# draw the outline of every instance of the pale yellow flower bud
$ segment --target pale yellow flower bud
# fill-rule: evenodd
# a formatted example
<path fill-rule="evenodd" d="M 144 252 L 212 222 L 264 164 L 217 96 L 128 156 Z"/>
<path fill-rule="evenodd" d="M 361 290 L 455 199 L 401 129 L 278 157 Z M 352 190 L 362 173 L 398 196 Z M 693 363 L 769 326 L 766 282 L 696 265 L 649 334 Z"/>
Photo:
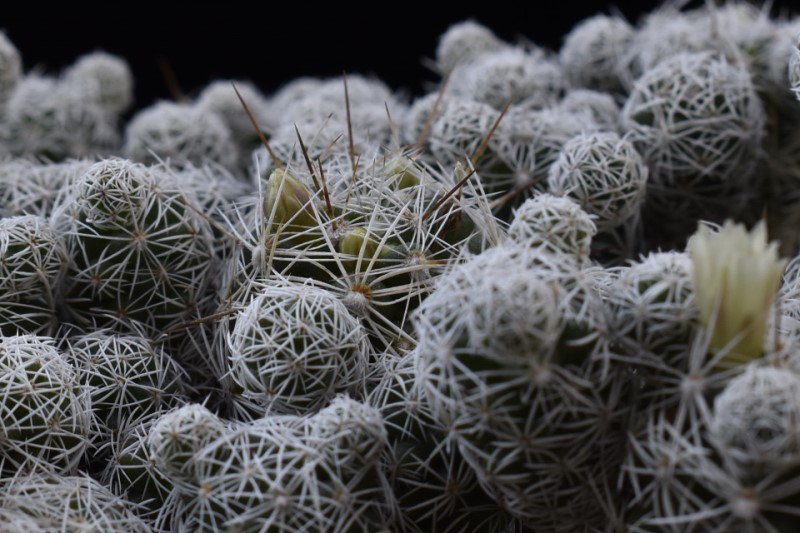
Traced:
<path fill-rule="evenodd" d="M 289 229 L 298 230 L 314 227 L 318 225 L 313 213 L 310 203 L 311 194 L 302 182 L 285 171 L 279 169 L 272 172 L 268 180 L 264 204 L 264 213 L 267 218 L 272 214 L 273 224 L 288 224 Z"/>
<path fill-rule="evenodd" d="M 786 262 L 778 257 L 778 246 L 776 242 L 767 243 L 766 225 L 761 220 L 749 233 L 743 225 L 727 220 L 719 232 L 714 232 L 707 226 L 701 226 L 689 240 L 688 249 L 692 259 L 694 292 L 702 324 L 711 329 L 710 349 L 717 351 L 725 349 L 725 354 L 720 362 L 723 366 L 746 363 L 761 356 L 768 323 L 768 316 L 775 297 Z"/>

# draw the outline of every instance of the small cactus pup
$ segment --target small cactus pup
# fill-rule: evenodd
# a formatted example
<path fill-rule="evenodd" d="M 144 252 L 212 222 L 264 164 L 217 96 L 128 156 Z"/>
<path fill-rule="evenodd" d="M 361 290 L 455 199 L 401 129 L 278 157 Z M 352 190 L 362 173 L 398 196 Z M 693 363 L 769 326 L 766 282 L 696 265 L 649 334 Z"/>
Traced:
<path fill-rule="evenodd" d="M 91 398 L 94 423 L 92 439 L 94 450 L 93 465 L 101 462 L 115 438 L 144 421 L 155 417 L 161 412 L 187 401 L 184 382 L 188 380 L 183 370 L 162 348 L 140 335 L 120 335 L 108 330 L 98 330 L 68 339 L 65 355 L 76 368 L 80 381 Z"/>
<path fill-rule="evenodd" d="M 0 508 L 30 517 L 36 524 L 35 530 L 18 530 L 25 531 L 123 531 L 133 533 L 147 533 L 153 530 L 144 521 L 136 515 L 134 504 L 114 494 L 105 486 L 87 475 L 72 475 L 42 474 L 17 475 L 4 480 L 0 486 Z"/>
<path fill-rule="evenodd" d="M 639 226 L 639 214 L 644 200 L 648 175 L 648 167 L 632 144 L 626 139 L 613 132 L 593 132 L 578 135 L 565 143 L 558 158 L 548 170 L 548 189 L 552 194 L 569 197 L 579 203 L 583 209 L 593 217 L 598 233 L 593 243 L 593 256 L 605 258 L 616 254 L 618 261 L 628 253 L 633 244 L 625 246 L 615 245 L 625 243 L 624 235 Z"/>
<path fill-rule="evenodd" d="M 500 49 L 483 53 L 468 62 L 461 63 L 451 73 L 447 87 L 447 92 L 476 102 L 486 103 L 495 109 L 500 110 L 510 102 L 529 109 L 541 109 L 555 104 L 563 95 L 567 87 L 567 80 L 558 61 L 545 55 L 543 51 L 534 46 L 507 46 Z"/>
<path fill-rule="evenodd" d="M 577 531 L 598 523 L 615 523 L 620 503 L 614 486 L 624 447 L 620 441 L 631 406 L 626 403 L 628 379 L 622 379 L 605 364 L 605 312 L 600 296 L 574 258 L 552 250 L 512 243 L 485 251 L 439 277 L 436 290 L 417 309 L 414 323 L 419 341 L 414 351 L 417 381 L 432 414 L 447 429 L 486 490 L 515 518 L 537 531 Z"/>
<path fill-rule="evenodd" d="M 383 417 L 388 439 L 381 461 L 397 503 L 397 512 L 392 521 L 393 530 L 412 533 L 438 532 L 443 533 L 498 533 L 507 531 L 512 519 L 497 501 L 487 493 L 480 484 L 475 471 L 464 459 L 455 442 L 447 435 L 448 428 L 432 415 L 429 404 L 424 401 L 420 387 L 415 378 L 414 353 L 410 352 L 400 356 L 385 354 L 381 363 L 384 367 L 382 377 L 369 394 L 369 403 L 379 410 Z"/>
<path fill-rule="evenodd" d="M 230 431 L 228 425 L 201 404 L 187 404 L 163 414 L 150 426 L 146 440 L 147 452 L 158 472 L 170 480 L 171 484 L 181 490 L 192 491 L 199 483 L 196 462 L 198 455 L 210 443 L 226 436 Z"/>
<path fill-rule="evenodd" d="M 508 45 L 494 34 L 491 29 L 473 20 L 466 20 L 450 26 L 439 38 L 435 54 L 436 65 L 440 74 L 445 75 L 450 72 L 458 65 L 465 62 L 469 62 L 486 53 L 504 48 Z"/>
<path fill-rule="evenodd" d="M 516 209 L 508 231 L 509 241 L 533 248 L 544 247 L 570 256 L 580 264 L 588 264 L 592 241 L 597 232 L 597 228 L 592 216 L 582 209 L 580 205 L 571 198 L 557 196 L 547 193 L 541 193 L 527 199 Z"/>
<path fill-rule="evenodd" d="M 32 158 L 22 157 L 0 160 L 0 216 L 6 217 L 28 215 L 37 215 L 49 219 L 59 191 L 82 175 L 96 161 L 88 159 L 71 159 L 56 163 L 38 161 Z"/>
<path fill-rule="evenodd" d="M 336 394 L 348 391 L 354 393 L 363 386 L 370 354 L 366 331 L 358 320 L 335 295 L 324 289 L 308 283 L 282 282 L 265 283 L 263 290 L 252 299 L 234 319 L 235 323 L 227 336 L 230 372 L 233 382 L 242 390 L 242 394 L 263 406 L 266 412 L 293 414 L 312 413 L 327 405 Z"/>
<path fill-rule="evenodd" d="M 214 260 L 214 237 L 209 222 L 190 207 L 181 189 L 173 184 L 159 167 L 148 167 L 120 159 L 107 159 L 96 163 L 60 196 L 52 217 L 54 226 L 63 232 L 70 260 L 64 297 L 67 321 L 86 329 L 107 327 L 130 330 L 129 323 L 139 323 L 150 336 L 206 313 L 204 300 L 211 285 Z"/>
<path fill-rule="evenodd" d="M 58 325 L 56 309 L 65 275 L 68 256 L 62 235 L 52 228 L 48 220 L 38 215 L 28 215 L 0 218 L 0 333 L 8 336 L 20 334 L 53 335 Z"/>
<path fill-rule="evenodd" d="M 148 438 L 154 419 L 149 419 L 137 425 L 129 428 L 126 432 L 116 435 L 111 441 L 108 460 L 98 479 L 115 494 L 135 504 L 134 512 L 153 527 L 175 485 L 158 467 L 148 445 Z"/>
<path fill-rule="evenodd" d="M 3 476 L 12 476 L 20 472 L 53 472 L 66 475 L 75 474 L 89 443 L 91 408 L 90 399 L 79 383 L 75 369 L 56 347 L 53 338 L 29 335 L 0 337 L 0 386 L 4 399 L 0 406 L 0 439 L 3 444 L 0 450 L 0 471 Z"/>
<path fill-rule="evenodd" d="M 233 139 L 242 154 L 249 153 L 256 148 L 259 143 L 259 137 L 242 105 L 237 92 L 245 103 L 261 129 L 267 129 L 268 112 L 267 99 L 253 83 L 247 81 L 217 80 L 207 85 L 198 96 L 196 106 L 201 109 L 211 110 L 216 113 L 224 120 L 230 131 Z"/>
<path fill-rule="evenodd" d="M 796 429 L 800 421 L 800 375 L 788 367 L 747 365 L 745 371 L 731 380 L 715 398 L 713 414 L 709 427 L 711 435 L 725 452 L 748 477 L 766 476 L 777 470 L 790 468 L 797 471 L 796 459 L 800 451 L 800 434 Z"/>
<path fill-rule="evenodd" d="M 766 225 L 762 220 L 749 231 L 742 225 L 727 220 L 719 231 L 713 231 L 709 226 L 701 224 L 689 241 L 688 250 L 692 260 L 692 273 L 696 300 L 700 313 L 700 321 L 709 332 L 709 348 L 717 362 L 718 368 L 727 368 L 747 363 L 761 357 L 764 353 L 769 317 L 787 261 L 778 257 L 778 242 L 768 243 Z"/>
<path fill-rule="evenodd" d="M 80 57 L 62 73 L 61 79 L 62 83 L 71 85 L 90 97 L 104 109 L 110 116 L 117 117 L 126 111 L 133 102 L 133 77 L 130 67 L 124 59 L 102 51 L 96 51 Z"/>

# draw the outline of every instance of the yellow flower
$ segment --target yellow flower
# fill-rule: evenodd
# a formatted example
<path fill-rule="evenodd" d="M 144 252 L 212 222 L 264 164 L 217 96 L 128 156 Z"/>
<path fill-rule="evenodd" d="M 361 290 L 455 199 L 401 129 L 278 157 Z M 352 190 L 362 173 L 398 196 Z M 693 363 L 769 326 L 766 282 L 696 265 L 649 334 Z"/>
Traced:
<path fill-rule="evenodd" d="M 743 225 L 727 220 L 719 232 L 714 232 L 706 226 L 701 225 L 696 233 L 689 239 L 688 250 L 692 259 L 694 290 L 702 324 L 711 330 L 710 349 L 715 350 L 725 349 L 726 353 L 720 362 L 724 364 L 744 364 L 762 355 L 769 314 L 787 261 L 778 257 L 777 242 L 767 243 L 766 225 L 761 220 L 749 233 Z"/>

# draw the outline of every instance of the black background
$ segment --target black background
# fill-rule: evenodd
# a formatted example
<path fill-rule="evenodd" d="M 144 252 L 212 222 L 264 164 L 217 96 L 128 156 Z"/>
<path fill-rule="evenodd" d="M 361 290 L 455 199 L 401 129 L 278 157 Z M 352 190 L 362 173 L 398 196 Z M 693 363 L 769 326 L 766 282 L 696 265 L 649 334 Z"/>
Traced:
<path fill-rule="evenodd" d="M 661 3 L 654 0 L 621 0 L 616 2 L 561 0 L 542 2 L 534 0 L 506 4 L 484 0 L 476 8 L 468 9 L 465 5 L 432 1 L 427 3 L 374 2 L 372 9 L 357 9 L 332 2 L 319 7 L 301 1 L 285 0 L 280 4 L 273 2 L 244 6 L 228 3 L 211 6 L 180 7 L 180 12 L 149 7 L 109 7 L 106 11 L 44 8 L 36 12 L 15 11 L 0 18 L 0 27 L 21 52 L 26 71 L 35 68 L 54 73 L 88 51 L 103 50 L 124 57 L 130 64 L 136 80 L 136 105 L 139 109 L 171 94 L 165 81 L 164 67 L 172 72 L 182 92 L 191 95 L 213 79 L 249 79 L 268 94 L 284 83 L 300 76 L 339 76 L 343 71 L 377 76 L 396 89 L 419 95 L 435 76 L 424 63 L 433 56 L 439 36 L 450 24 L 470 18 L 484 24 L 507 41 L 522 37 L 556 51 L 572 25 L 593 14 L 618 12 L 632 22 Z M 794 7 L 794 2 L 775 0 L 772 13 Z M 703 4 L 695 0 L 690 6 Z"/>

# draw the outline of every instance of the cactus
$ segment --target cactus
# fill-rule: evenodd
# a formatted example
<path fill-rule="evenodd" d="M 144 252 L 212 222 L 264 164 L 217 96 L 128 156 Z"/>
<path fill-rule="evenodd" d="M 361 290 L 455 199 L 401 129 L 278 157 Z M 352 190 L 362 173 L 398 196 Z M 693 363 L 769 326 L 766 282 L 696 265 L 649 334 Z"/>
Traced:
<path fill-rule="evenodd" d="M 603 344 L 597 336 L 606 327 L 598 293 L 584 282 L 573 259 L 555 252 L 512 244 L 484 252 L 440 278 L 436 292 L 422 303 L 414 320 L 420 343 L 415 351 L 417 379 L 434 416 L 450 430 L 467 462 L 476 470 L 480 482 L 509 513 L 539 531 L 569 531 L 588 526 L 593 520 L 614 521 L 618 510 L 611 486 L 621 459 L 620 433 L 628 410 L 624 403 L 626 385 L 611 372 L 603 374 L 592 360 L 602 361 Z"/>
<path fill-rule="evenodd" d="M 575 25 L 565 37 L 559 52 L 559 58 L 568 79 L 573 86 L 623 95 L 630 82 L 624 61 L 635 34 L 634 28 L 621 17 L 599 14 L 588 18 Z"/>
<path fill-rule="evenodd" d="M 452 25 L 440 36 L 435 53 L 437 70 L 443 75 L 450 72 L 461 63 L 471 61 L 484 53 L 500 49 L 504 46 L 503 42 L 488 28 L 472 20 L 467 20 Z"/>
<path fill-rule="evenodd" d="M 6 102 L 2 125 L 0 129 L 0 138 L 9 154 L 29 157 L 33 156 L 42 157 L 55 161 L 73 158 L 87 157 L 94 154 L 107 154 L 116 148 L 120 137 L 116 129 L 116 117 L 109 113 L 96 99 L 97 92 L 86 93 L 83 87 L 67 83 L 52 77 L 30 74 L 18 80 Z"/>
<path fill-rule="evenodd" d="M 4 477 L 20 472 L 50 472 L 67 475 L 74 475 L 88 447 L 92 414 L 90 399 L 79 383 L 75 369 L 55 346 L 52 338 L 32 335 L 4 336 L 0 342 L 0 386 L 4 392 L 4 400 L 0 406 L 2 417 L 0 435 L 3 445 L 0 451 L 0 471 Z"/>
<path fill-rule="evenodd" d="M 386 355 L 384 374 L 369 395 L 369 403 L 381 411 L 386 428 L 388 443 L 382 456 L 382 464 L 397 500 L 397 515 L 393 520 L 393 525 L 398 531 L 419 532 L 498 532 L 506 530 L 512 520 L 508 514 L 482 487 L 474 470 L 464 459 L 457 445 L 448 434 L 448 427 L 434 417 L 417 381 L 414 365 L 415 356 L 413 352 L 400 357 Z"/>
<path fill-rule="evenodd" d="M 65 83 L 74 85 L 80 88 L 81 92 L 92 95 L 96 102 L 111 115 L 120 115 L 128 109 L 133 102 L 133 75 L 128 64 L 122 58 L 106 53 L 98 51 L 82 56 L 64 71 L 62 78 Z"/>
<path fill-rule="evenodd" d="M 62 236 L 52 228 L 46 219 L 35 215 L 8 217 L 0 219 L 0 295 L 0 332 L 8 337 L 19 334 L 55 335 L 57 324 L 56 309 L 65 275 L 68 257 Z"/>
<path fill-rule="evenodd" d="M 587 213 L 573 200 L 544 193 L 528 199 L 517 208 L 508 230 L 509 239 L 515 243 L 534 248 L 543 247 L 571 256 L 581 263 L 588 262 L 593 237 L 597 231 L 593 218 Z"/>
<path fill-rule="evenodd" d="M 650 170 L 647 186 L 647 227 L 652 235 L 651 239 L 670 247 L 683 245 L 699 218 L 720 222 L 727 217 L 753 217 L 746 209 L 750 207 L 756 163 L 762 154 L 761 144 L 764 137 L 765 115 L 747 68 L 711 52 L 680 53 L 658 64 L 638 78 L 621 112 L 622 129 L 633 144 L 641 153 Z"/>
<path fill-rule="evenodd" d="M 164 507 L 159 523 L 174 530 L 188 529 L 195 530 L 283 531 L 310 528 L 321 531 L 384 531 L 387 496 L 376 464 L 386 440 L 380 414 L 366 406 L 359 407 L 347 398 L 340 398 L 313 417 L 271 416 L 232 428 L 207 444 L 191 457 L 190 463 L 196 480 L 192 486 L 179 485 Z"/>
<path fill-rule="evenodd" d="M 477 102 L 485 103 L 498 110 L 510 103 L 529 109 L 539 109 L 555 104 L 566 90 L 567 84 L 562 68 L 558 62 L 545 56 L 543 52 L 537 49 L 527 50 L 516 47 L 505 47 L 498 50 L 485 52 L 472 60 L 461 64 L 452 71 L 448 91 L 451 94 Z"/>
<path fill-rule="evenodd" d="M 94 416 L 93 443 L 96 458 L 103 455 L 115 437 L 171 408 L 186 401 L 185 371 L 160 347 L 154 345 L 144 337 L 132 335 L 119 335 L 107 330 L 98 330 L 69 339 L 65 355 L 77 370 L 78 378 L 90 397 Z"/>
<path fill-rule="evenodd" d="M 593 215 L 598 231 L 611 230 L 639 213 L 644 198 L 648 174 L 647 166 L 631 143 L 612 132 L 597 132 L 576 136 L 565 143 L 558 158 L 549 169 L 548 188 L 553 194 L 567 196 L 577 201 L 588 214 Z"/>
<path fill-rule="evenodd" d="M 151 531 L 147 524 L 135 514 L 135 505 L 113 494 L 104 486 L 88 476 L 67 476 L 32 474 L 5 479 L 0 489 L 0 508 L 29 517 L 36 523 L 36 531 L 128 531 L 132 533 L 145 533 Z"/>
<path fill-rule="evenodd" d="M 214 258 L 213 239 L 208 221 L 191 209 L 180 189 L 174 187 L 158 168 L 149 168 L 126 160 L 108 159 L 95 164 L 60 198 L 53 214 L 53 224 L 64 232 L 67 249 L 71 259 L 67 276 L 65 295 L 68 320 L 82 327 L 118 327 L 128 321 L 136 322 L 153 332 L 160 332 L 203 313 L 203 300 L 207 295 Z"/>
<path fill-rule="evenodd" d="M 247 81 L 218 80 L 193 92 L 191 99 L 131 110 L 133 79 L 126 61 L 100 51 L 85 55 L 59 73 L 23 72 L 18 50 L 0 33 L 0 386 L 4 394 L 0 432 L 0 529 L 19 531 L 455 532 L 698 531 L 790 532 L 798 529 L 800 318 L 798 272 L 800 65 L 797 17 L 770 18 L 769 9 L 733 0 L 694 8 L 670 1 L 634 25 L 617 14 L 595 16 L 574 27 L 556 52 L 529 42 L 507 42 L 473 20 L 454 24 L 441 36 L 430 67 L 441 77 L 437 91 L 412 99 L 372 77 L 299 78 L 269 96 Z"/>
<path fill-rule="evenodd" d="M 5 217 L 28 215 L 37 215 L 49 219 L 58 193 L 83 174 L 95 162 L 87 159 L 72 159 L 57 163 L 38 162 L 31 158 L 8 158 L 0 162 L 0 214 Z"/>
<path fill-rule="evenodd" d="M 207 162 L 217 162 L 227 167 L 234 167 L 238 159 L 237 149 L 227 124 L 214 110 L 194 105 L 162 101 L 138 113 L 127 125 L 122 153 L 128 158 L 136 162 L 153 163 L 168 161 L 171 165 L 180 166 L 188 164 L 201 165 Z"/>
<path fill-rule="evenodd" d="M 201 451 L 209 444 L 227 435 L 230 431 L 226 424 L 204 406 L 197 404 L 188 404 L 161 415 L 150 427 L 146 445 L 153 462 L 160 473 L 169 479 L 172 484 L 178 488 L 195 487 L 199 481 L 196 462 Z"/>
<path fill-rule="evenodd" d="M 0 105 L 0 110 L 4 109 L 9 98 L 17 84 L 22 76 L 22 63 L 20 54 L 17 49 L 4 33 L 0 33 L 0 74 Z"/>
<path fill-rule="evenodd" d="M 354 392 L 362 387 L 369 356 L 366 333 L 359 322 L 333 294 L 312 285 L 295 283 L 270 283 L 249 302 L 237 317 L 227 337 L 230 371 L 233 382 L 241 388 L 243 395 L 262 405 L 266 412 L 297 414 L 314 412 L 326 404 L 338 393 L 349 391 Z"/>
<path fill-rule="evenodd" d="M 148 445 L 148 436 L 154 420 L 150 419 L 143 422 L 118 435 L 111 441 L 108 462 L 99 476 L 100 482 L 121 498 L 135 505 L 135 514 L 150 524 L 154 525 L 174 485 L 167 476 L 163 474 L 157 465 L 156 460 Z"/>

